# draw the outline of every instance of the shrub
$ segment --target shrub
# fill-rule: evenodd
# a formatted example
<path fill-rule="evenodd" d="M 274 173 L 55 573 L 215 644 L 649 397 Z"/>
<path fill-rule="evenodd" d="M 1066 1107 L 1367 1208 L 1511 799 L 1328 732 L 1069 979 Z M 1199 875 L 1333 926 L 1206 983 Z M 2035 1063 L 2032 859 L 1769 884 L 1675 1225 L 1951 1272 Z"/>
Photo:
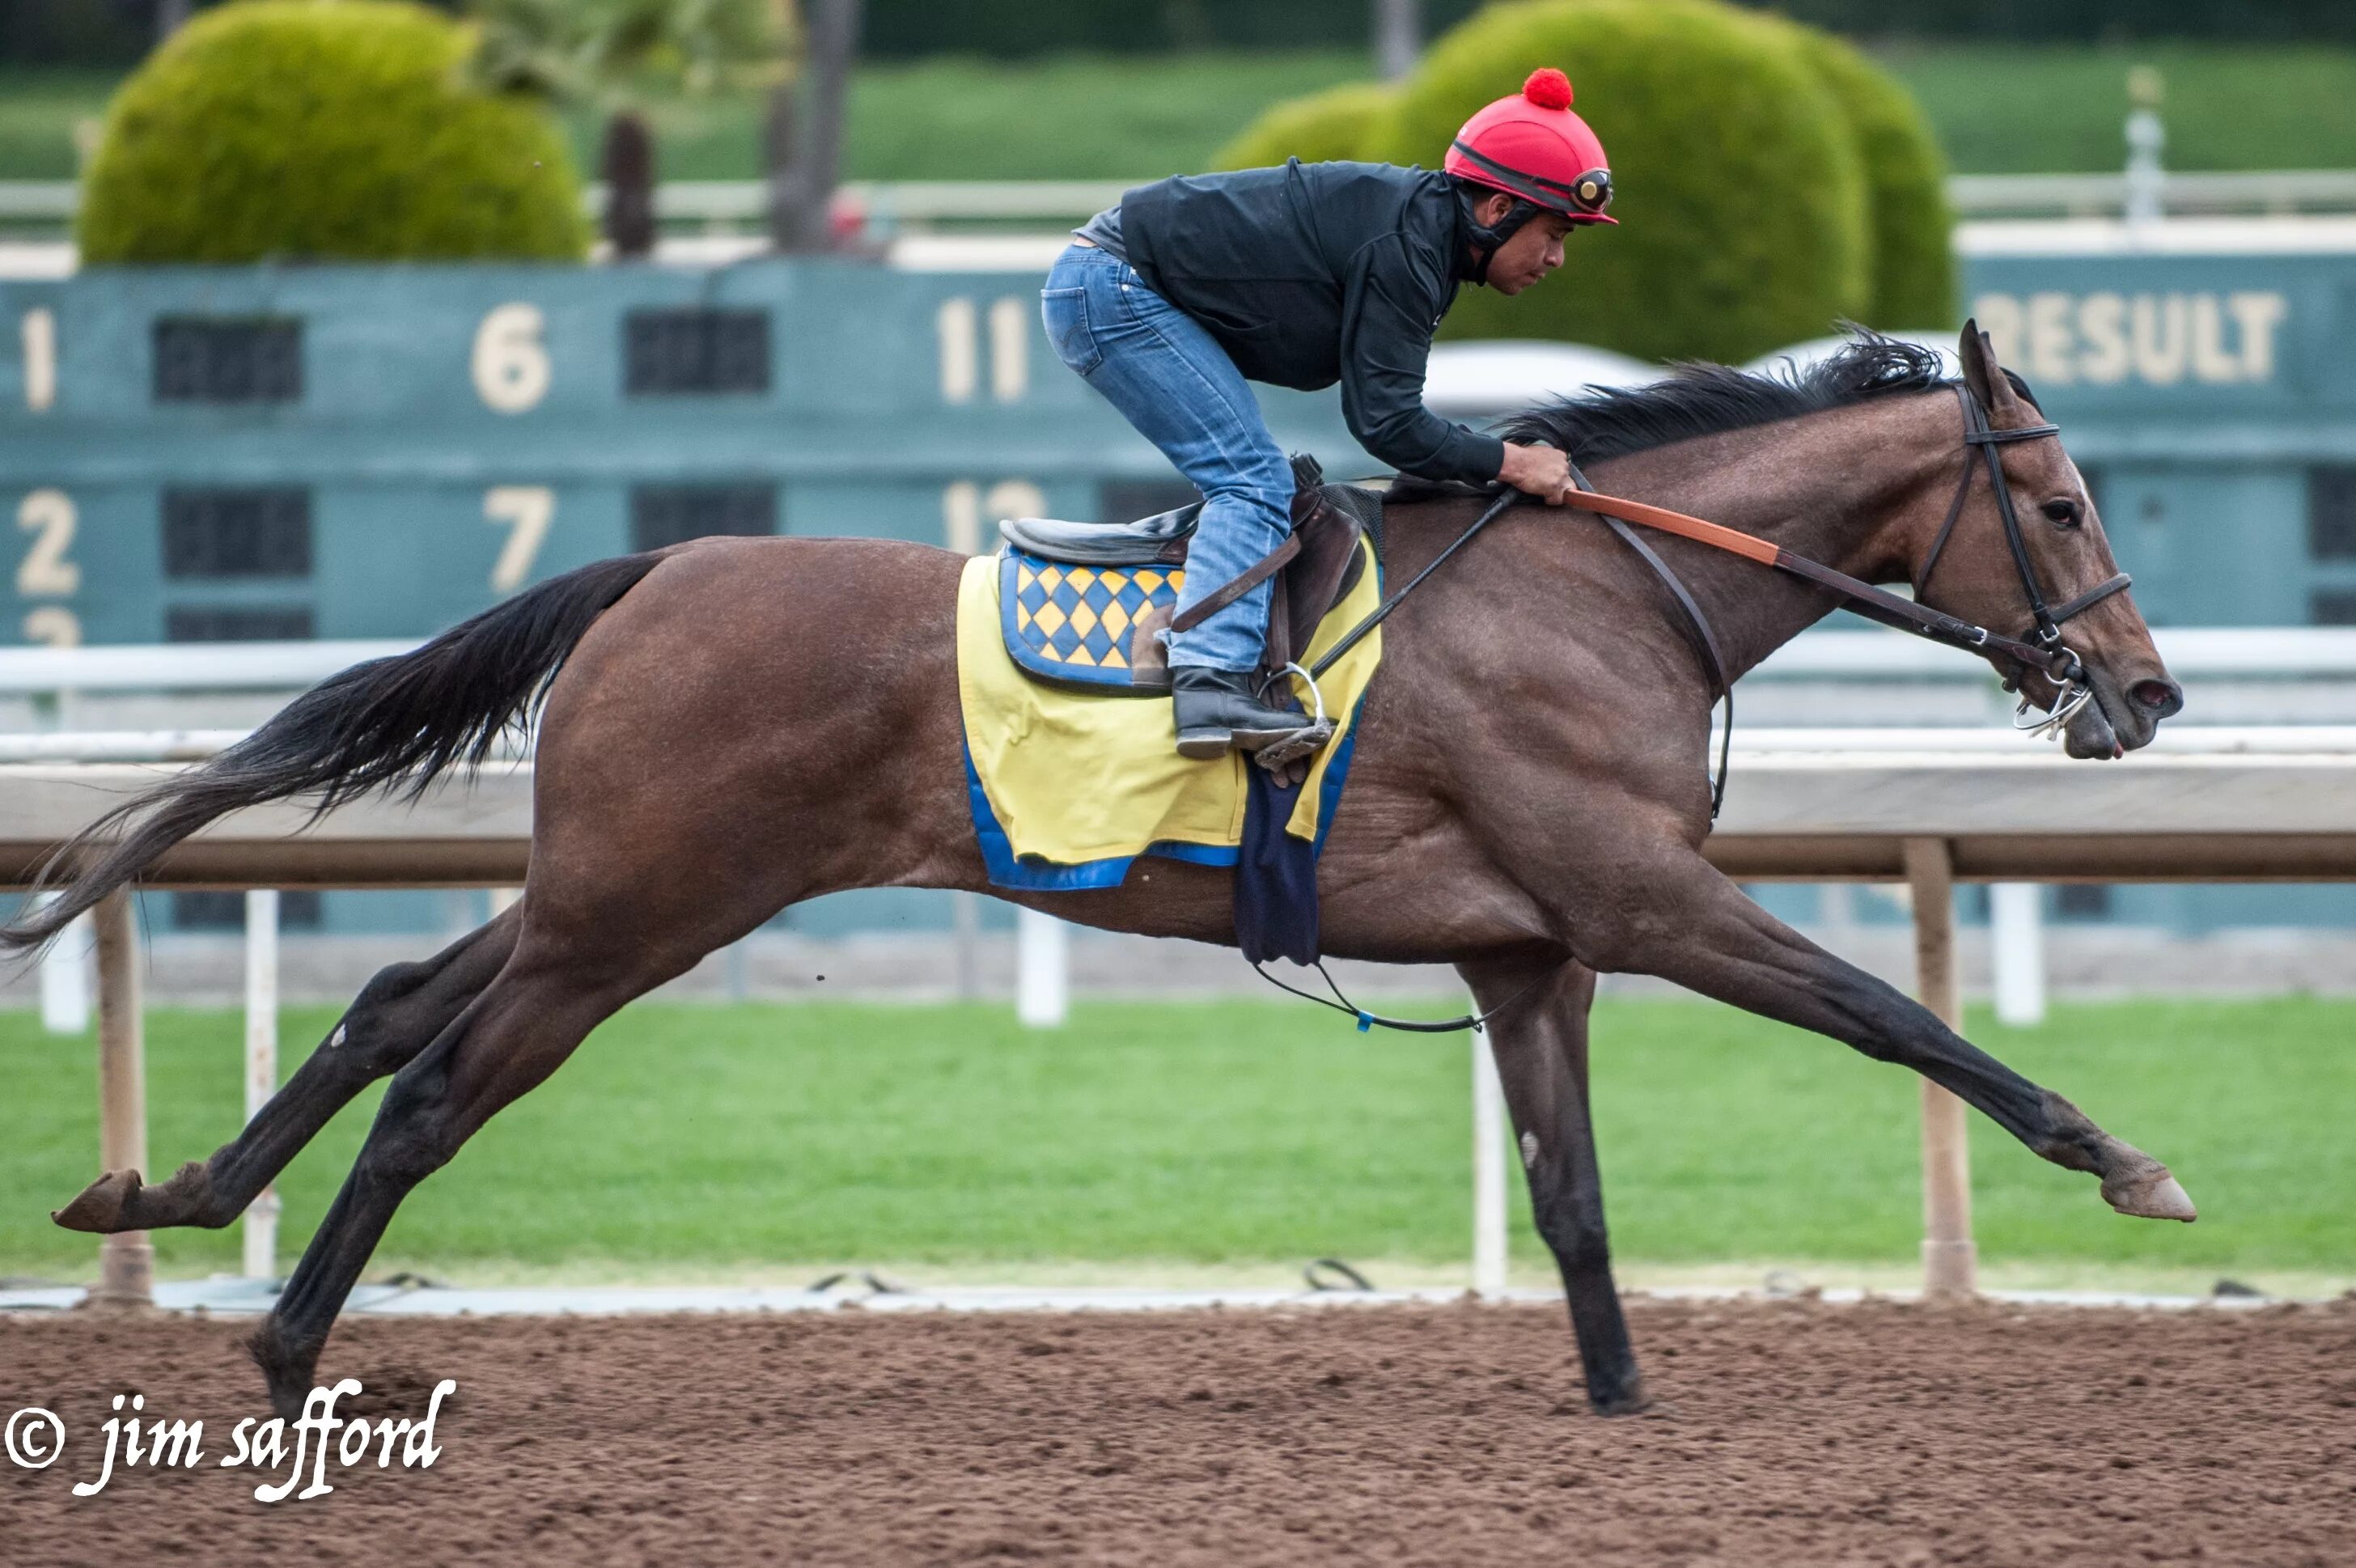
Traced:
<path fill-rule="evenodd" d="M 1790 26 L 1805 59 L 1839 105 L 1860 158 L 1868 188 L 1872 288 L 1863 322 L 1891 330 L 1951 327 L 1957 321 L 1957 287 L 1952 240 L 1953 215 L 1945 193 L 1946 163 L 1924 114 L 1905 88 L 1847 43 L 1814 28 Z"/>
<path fill-rule="evenodd" d="M 422 6 L 388 0 L 248 0 L 203 13 L 153 55 L 115 96 L 84 186 L 77 234 L 87 263 L 238 263 L 263 259 L 580 259 L 588 241 L 571 159 L 551 118 L 531 101 L 468 91 L 459 79 L 471 38 L 465 28 Z"/>
<path fill-rule="evenodd" d="M 1790 28 L 1707 0 L 1533 0 L 1489 7 L 1436 44 L 1383 124 L 1369 155 L 1399 163 L 1438 162 L 1462 121 L 1546 64 L 1563 68 L 1612 159 L 1620 228 L 1598 227 L 1574 236 L 1564 271 L 1515 300 L 1468 287 L 1446 320 L 1444 335 L 1460 338 L 1553 338 L 1604 346 L 1647 359 L 1705 358 L 1734 362 L 1828 331 L 1835 321 L 1871 308 L 1866 183 L 1839 107 L 1801 55 Z"/>
<path fill-rule="evenodd" d="M 1306 162 L 1364 159 L 1395 99 L 1394 89 L 1379 83 L 1348 83 L 1275 105 L 1213 156 L 1211 166 L 1216 170 L 1273 166 L 1296 156 Z"/>

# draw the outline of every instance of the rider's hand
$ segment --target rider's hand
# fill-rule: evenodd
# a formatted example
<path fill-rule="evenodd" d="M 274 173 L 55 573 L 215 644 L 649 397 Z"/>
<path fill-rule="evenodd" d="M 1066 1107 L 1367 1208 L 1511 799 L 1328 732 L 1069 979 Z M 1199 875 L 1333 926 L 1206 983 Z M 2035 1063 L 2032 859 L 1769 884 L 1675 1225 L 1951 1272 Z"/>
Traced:
<path fill-rule="evenodd" d="M 1543 499 L 1547 505 L 1563 506 L 1578 493 L 1571 480 L 1566 454 L 1553 446 L 1504 444 L 1504 461 L 1497 478 L 1513 488 Z"/>

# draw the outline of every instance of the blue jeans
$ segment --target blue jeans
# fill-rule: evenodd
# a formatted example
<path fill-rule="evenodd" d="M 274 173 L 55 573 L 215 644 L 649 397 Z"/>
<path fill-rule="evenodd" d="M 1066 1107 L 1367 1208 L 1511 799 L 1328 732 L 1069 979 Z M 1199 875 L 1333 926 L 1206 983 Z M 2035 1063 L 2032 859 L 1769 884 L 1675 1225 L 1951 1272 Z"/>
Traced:
<path fill-rule="evenodd" d="M 1044 329 L 1062 360 L 1104 396 L 1202 492 L 1205 504 L 1193 542 L 1178 609 L 1207 596 L 1281 544 L 1290 532 L 1290 507 L 1294 487 L 1290 463 L 1268 430 L 1253 393 L 1222 348 L 1199 323 L 1151 291 L 1130 266 L 1101 249 L 1074 244 L 1058 257 L 1042 295 Z M 1266 580 L 1233 604 L 1170 640 L 1169 663 L 1248 671 L 1259 663 L 1273 584 Z"/>

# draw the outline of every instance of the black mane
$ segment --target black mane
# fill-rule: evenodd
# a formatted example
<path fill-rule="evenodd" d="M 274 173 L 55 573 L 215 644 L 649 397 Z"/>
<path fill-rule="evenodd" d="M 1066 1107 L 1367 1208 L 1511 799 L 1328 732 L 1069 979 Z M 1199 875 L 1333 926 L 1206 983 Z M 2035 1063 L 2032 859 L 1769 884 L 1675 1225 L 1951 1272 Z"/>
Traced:
<path fill-rule="evenodd" d="M 1788 362 L 1777 371 L 1761 375 L 1711 363 L 1691 362 L 1676 365 L 1663 381 L 1631 389 L 1602 389 L 1511 415 L 1495 432 L 1515 444 L 1556 446 L 1583 464 L 1853 404 L 1894 393 L 1930 391 L 1947 384 L 1938 354 L 1933 350 L 1859 328 L 1852 343 L 1804 371 L 1794 371 Z M 1401 499 L 1448 488 L 1402 476 L 1389 493 Z"/>

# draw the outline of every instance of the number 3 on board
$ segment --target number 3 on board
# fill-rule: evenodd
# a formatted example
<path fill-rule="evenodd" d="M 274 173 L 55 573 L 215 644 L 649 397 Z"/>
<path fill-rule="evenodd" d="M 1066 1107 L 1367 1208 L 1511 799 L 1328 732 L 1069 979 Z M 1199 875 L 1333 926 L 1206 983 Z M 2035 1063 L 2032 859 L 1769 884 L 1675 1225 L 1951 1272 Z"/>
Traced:
<path fill-rule="evenodd" d="M 509 527 L 509 532 L 490 574 L 489 585 L 499 594 L 510 593 L 525 583 L 545 539 L 555 510 L 555 494 L 549 487 L 494 487 L 485 494 L 484 513 L 489 523 Z"/>
<path fill-rule="evenodd" d="M 527 412 L 541 401 L 551 386 L 552 373 L 548 354 L 541 339 L 545 318 L 538 306 L 526 303 L 508 303 L 493 308 L 483 319 L 475 337 L 471 360 L 472 381 L 483 403 L 496 412 L 511 414 Z"/>

